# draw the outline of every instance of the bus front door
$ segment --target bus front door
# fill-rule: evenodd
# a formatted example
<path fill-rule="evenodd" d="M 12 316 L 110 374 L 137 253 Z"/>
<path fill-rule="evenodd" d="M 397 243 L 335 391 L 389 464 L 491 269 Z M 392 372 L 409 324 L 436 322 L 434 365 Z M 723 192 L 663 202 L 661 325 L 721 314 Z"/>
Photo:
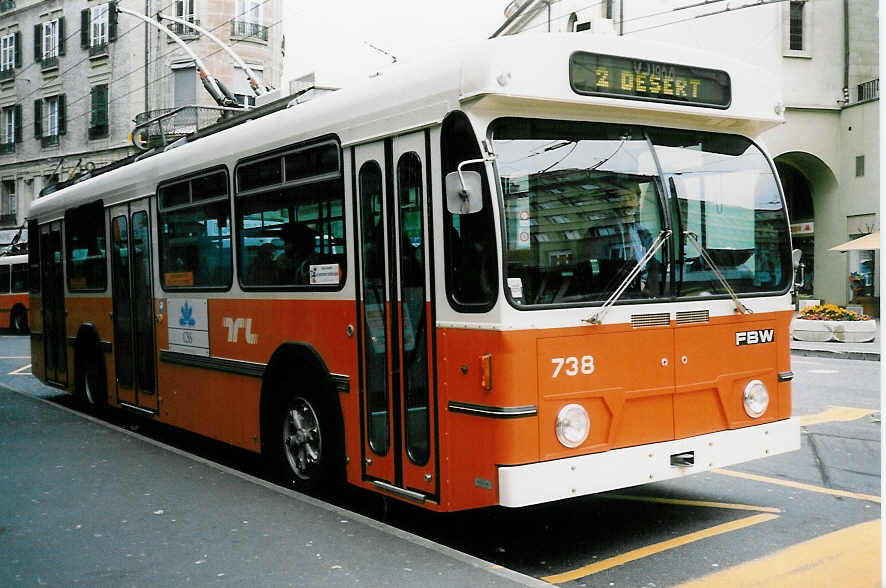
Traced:
<path fill-rule="evenodd" d="M 383 490 L 420 502 L 439 500 L 438 464 L 433 357 L 433 326 L 430 282 L 428 193 L 426 132 L 418 132 L 355 148 L 352 152 L 357 190 L 356 208 L 359 227 L 360 322 L 362 367 L 361 390 L 365 436 L 362 444 L 364 477 Z"/>
<path fill-rule="evenodd" d="M 67 384 L 67 350 L 66 331 L 65 286 L 63 273 L 62 222 L 53 222 L 41 227 L 39 249 L 41 257 L 42 307 L 45 376 L 46 380 L 63 386 Z"/>
<path fill-rule="evenodd" d="M 151 263 L 152 255 L 150 221 L 150 202 L 143 200 L 113 207 L 110 211 L 111 230 L 114 341 L 114 351 L 117 399 L 120 404 L 154 413 L 159 409 L 156 392 L 155 378 L 156 348 L 154 326 L 153 276 Z"/>

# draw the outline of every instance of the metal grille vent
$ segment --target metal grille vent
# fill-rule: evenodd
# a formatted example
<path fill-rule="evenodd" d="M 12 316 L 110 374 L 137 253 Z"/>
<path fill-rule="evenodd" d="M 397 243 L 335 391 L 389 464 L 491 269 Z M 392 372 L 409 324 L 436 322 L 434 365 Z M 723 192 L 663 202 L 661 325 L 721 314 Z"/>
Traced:
<path fill-rule="evenodd" d="M 638 328 L 656 326 L 666 326 L 670 324 L 670 313 L 655 313 L 653 314 L 637 314 L 631 316 L 632 328 Z"/>
<path fill-rule="evenodd" d="M 677 311 L 676 316 L 677 324 L 683 324 L 707 322 L 709 321 L 709 310 L 702 310 L 700 311 Z"/>

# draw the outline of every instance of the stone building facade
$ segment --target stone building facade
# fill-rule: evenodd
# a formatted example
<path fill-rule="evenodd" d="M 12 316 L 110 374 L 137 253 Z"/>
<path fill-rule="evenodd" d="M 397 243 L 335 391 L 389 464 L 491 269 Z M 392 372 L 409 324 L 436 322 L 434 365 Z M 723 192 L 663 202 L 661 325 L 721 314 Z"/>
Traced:
<path fill-rule="evenodd" d="M 774 159 L 788 200 L 794 246 L 803 250 L 808 275 L 800 294 L 844 305 L 856 296 L 879 297 L 879 251 L 841 253 L 830 251 L 830 247 L 880 229 L 879 194 L 879 120 L 878 3 L 874 0 L 796 0 L 737 8 L 740 4 L 722 2 L 701 3 L 682 0 L 604 0 L 595 4 L 579 0 L 514 0 L 505 7 L 505 20 L 496 35 L 560 32 L 625 35 L 686 45 L 723 54 L 763 68 L 781 78 L 786 123 L 764 134 L 762 139 Z M 849 286 L 849 273 L 861 275 L 863 290 L 853 293 Z"/>
<path fill-rule="evenodd" d="M 131 15 L 115 12 L 106 0 L 0 0 L 0 229 L 21 226 L 32 202 L 48 184 L 69 179 L 89 169 L 110 164 L 136 152 L 129 138 L 136 120 L 179 104 L 185 91 L 189 104 L 208 105 L 215 104 L 203 88 L 187 54 L 160 31 Z M 283 60 L 282 0 L 123 0 L 117 3 L 121 8 L 153 17 L 160 11 L 195 21 L 231 46 L 269 85 L 278 86 Z M 234 92 L 242 88 L 240 72 L 230 57 L 204 35 L 189 33 L 187 27 L 172 25 L 213 74 Z M 179 70 L 185 70 L 193 79 L 187 79 Z M 180 93 L 176 102 L 176 79 Z"/>

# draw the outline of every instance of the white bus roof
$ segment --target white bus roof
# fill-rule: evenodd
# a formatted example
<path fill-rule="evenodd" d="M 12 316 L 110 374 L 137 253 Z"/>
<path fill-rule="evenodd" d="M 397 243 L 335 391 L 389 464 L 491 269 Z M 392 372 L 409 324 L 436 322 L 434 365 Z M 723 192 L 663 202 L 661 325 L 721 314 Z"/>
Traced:
<path fill-rule="evenodd" d="M 322 97 L 257 118 L 59 190 L 34 202 L 28 216 L 42 221 L 62 217 L 64 210 L 102 198 L 107 205 L 153 194 L 159 182 L 224 164 L 231 165 L 240 159 L 324 135 L 336 135 L 345 147 L 439 123 L 449 111 L 461 108 L 468 111 L 520 105 L 519 110 L 554 116 L 561 112 L 593 119 L 602 113 L 633 122 L 738 133 L 753 136 L 784 121 L 776 107 L 780 102 L 780 87 L 769 73 L 725 57 L 681 47 L 622 37 L 574 33 L 544 34 L 516 35 L 466 44 L 408 63 L 398 63 L 377 76 Z M 726 71 L 733 83 L 730 107 L 721 109 L 583 95 L 574 92 L 569 81 L 569 58 L 580 51 Z"/>

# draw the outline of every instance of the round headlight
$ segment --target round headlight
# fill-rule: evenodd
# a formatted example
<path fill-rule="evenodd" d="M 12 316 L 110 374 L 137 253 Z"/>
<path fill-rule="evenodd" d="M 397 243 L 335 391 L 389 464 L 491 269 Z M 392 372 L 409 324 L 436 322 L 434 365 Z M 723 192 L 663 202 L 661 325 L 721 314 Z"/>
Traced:
<path fill-rule="evenodd" d="M 590 421 L 589 416 L 584 407 L 578 404 L 568 404 L 559 411 L 556 424 L 556 431 L 557 437 L 561 444 L 569 448 L 574 448 L 582 444 L 588 436 L 590 427 Z"/>
<path fill-rule="evenodd" d="M 769 400 L 768 390 L 763 382 L 755 379 L 749 382 L 745 387 L 743 399 L 744 408 L 749 417 L 756 418 L 760 417 L 768 408 Z"/>

